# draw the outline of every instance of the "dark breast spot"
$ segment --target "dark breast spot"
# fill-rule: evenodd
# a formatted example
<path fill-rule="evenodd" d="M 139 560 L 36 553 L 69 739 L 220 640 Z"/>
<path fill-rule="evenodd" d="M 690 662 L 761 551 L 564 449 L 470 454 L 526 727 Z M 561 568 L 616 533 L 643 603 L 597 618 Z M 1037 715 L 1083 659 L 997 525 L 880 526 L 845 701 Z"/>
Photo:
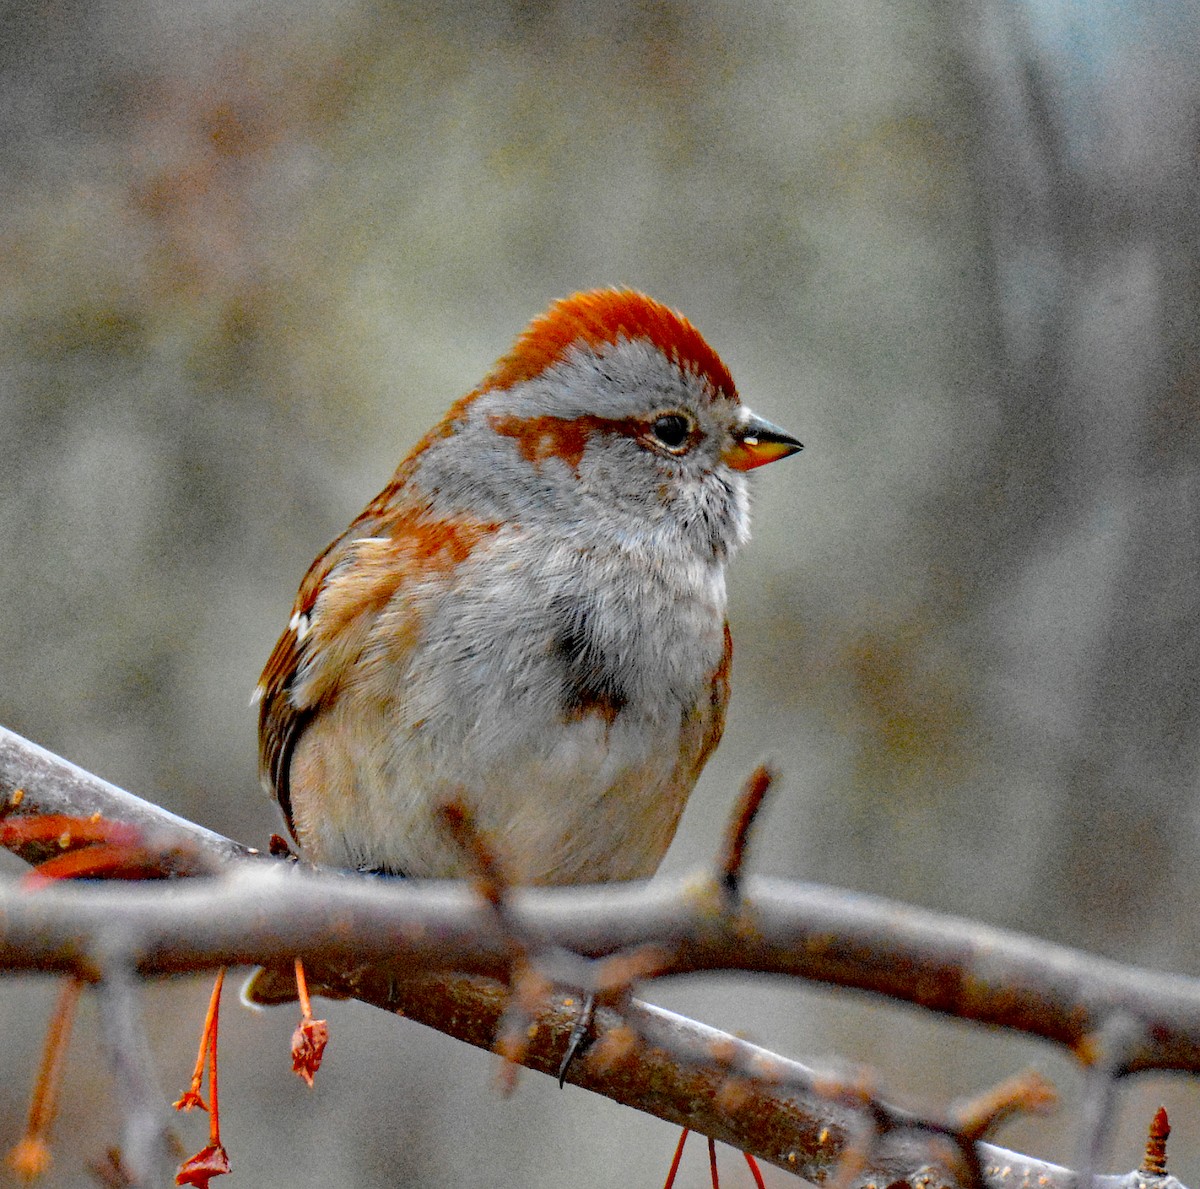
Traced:
<path fill-rule="evenodd" d="M 613 658 L 606 653 L 592 623 L 592 614 L 584 600 L 567 596 L 557 596 L 552 603 L 552 614 L 555 625 L 552 649 L 561 667 L 561 708 L 565 721 L 577 721 L 589 715 L 596 715 L 611 725 L 628 702 L 628 693 L 621 680 Z"/>

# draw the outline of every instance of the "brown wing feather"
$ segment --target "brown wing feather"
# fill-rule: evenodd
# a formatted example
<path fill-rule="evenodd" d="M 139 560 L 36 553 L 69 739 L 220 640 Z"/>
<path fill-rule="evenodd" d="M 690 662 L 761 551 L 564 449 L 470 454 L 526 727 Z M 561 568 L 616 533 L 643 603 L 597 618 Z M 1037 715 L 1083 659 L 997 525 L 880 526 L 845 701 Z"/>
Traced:
<path fill-rule="evenodd" d="M 279 803 L 292 830 L 290 764 L 297 742 L 312 719 L 333 702 L 368 644 L 379 617 L 415 571 L 426 581 L 433 574 L 446 573 L 464 561 L 484 538 L 497 532 L 501 525 L 462 518 L 451 520 L 437 518 L 401 499 L 403 466 L 395 479 L 312 564 L 300 587 L 289 622 L 266 663 L 258 688 L 261 698 L 259 724 L 260 775 L 264 785 Z M 390 641 L 390 661 L 400 665 L 403 653 L 415 643 L 416 631 L 402 631 Z"/>
<path fill-rule="evenodd" d="M 290 769 L 292 754 L 303 731 L 325 701 L 329 701 L 336 692 L 336 664 L 344 659 L 345 650 L 322 648 L 322 637 L 328 637 L 331 620 L 346 628 L 345 606 L 340 616 L 329 617 L 316 607 L 324 602 L 331 576 L 351 563 L 357 541 L 383 529 L 385 516 L 401 487 L 395 479 L 364 510 L 341 536 L 332 541 L 310 566 L 301 583 L 289 621 L 266 662 L 257 689 L 260 700 L 259 721 L 259 766 L 261 782 L 278 802 L 292 832 Z M 366 631 L 350 632 L 353 642 L 361 642 Z M 377 606 L 380 594 L 366 601 Z M 350 580 L 351 591 L 358 584 Z M 302 675 L 301 689 L 296 679 Z"/>
<path fill-rule="evenodd" d="M 314 561 L 301 584 L 288 625 L 277 641 L 266 663 L 257 688 L 260 700 L 259 713 L 259 768 L 261 781 L 280 806 L 290 831 L 294 834 L 291 809 L 290 762 L 297 741 L 316 711 L 316 705 L 298 705 L 293 696 L 293 684 L 308 652 L 307 639 L 301 640 L 298 623 L 311 615 L 324 581 L 333 565 L 332 555 L 336 546 L 342 543 L 339 537 Z"/>

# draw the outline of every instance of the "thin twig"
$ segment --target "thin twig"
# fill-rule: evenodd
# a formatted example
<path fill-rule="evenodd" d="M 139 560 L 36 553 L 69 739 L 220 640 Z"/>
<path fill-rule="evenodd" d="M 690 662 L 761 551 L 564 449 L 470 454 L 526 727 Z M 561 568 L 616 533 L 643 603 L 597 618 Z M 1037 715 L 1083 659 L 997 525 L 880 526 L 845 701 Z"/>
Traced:
<path fill-rule="evenodd" d="M 113 949 L 103 959 L 103 977 L 97 987 L 100 1015 L 115 1076 L 117 1095 L 124 1120 L 121 1165 L 132 1186 L 158 1187 L 170 1183 L 174 1146 L 166 1121 L 165 1101 L 155 1077 L 140 1004 L 140 989 L 129 960 Z"/>
<path fill-rule="evenodd" d="M 756 1189 L 766 1189 L 765 1182 L 761 1172 L 755 1159 L 749 1152 L 743 1152 L 742 1154 L 746 1162 L 755 1185 Z"/>
<path fill-rule="evenodd" d="M 1107 1138 L 1111 1135 L 1118 1078 L 1127 1070 L 1130 1056 L 1144 1040 L 1144 1029 L 1135 1018 L 1122 1011 L 1114 1011 L 1083 1048 L 1087 1059 L 1087 1068 L 1082 1105 L 1078 1163 L 1080 1189 L 1091 1189 L 1095 1181 L 1096 1170 L 1101 1166 Z"/>
<path fill-rule="evenodd" d="M 193 1109 L 209 1110 L 208 1106 L 204 1102 L 201 1094 L 204 1072 L 207 1065 L 212 1042 L 212 1037 L 217 1027 L 220 1000 L 226 971 L 222 966 L 217 972 L 207 1008 L 196 1060 L 188 1088 L 173 1105 L 175 1111 L 185 1111 Z"/>
<path fill-rule="evenodd" d="M 32 1180 L 41 1175 L 50 1165 L 49 1133 L 57 1112 L 62 1073 L 76 1009 L 83 984 L 78 979 L 68 978 L 64 983 L 47 1028 L 42 1057 L 32 1095 L 25 1133 L 8 1155 L 8 1163 L 23 1180 Z"/>
<path fill-rule="evenodd" d="M 1058 1099 L 1054 1086 L 1036 1070 L 1027 1070 L 1010 1078 L 964 1103 L 957 1105 L 950 1110 L 951 1126 L 967 1140 L 975 1141 L 994 1133 L 997 1128 L 1017 1114 L 1046 1113 L 1056 1106 Z"/>
<path fill-rule="evenodd" d="M 690 1132 L 687 1128 L 683 1128 L 676 1146 L 663 1189 L 673 1189 L 686 1142 L 689 1136 Z"/>

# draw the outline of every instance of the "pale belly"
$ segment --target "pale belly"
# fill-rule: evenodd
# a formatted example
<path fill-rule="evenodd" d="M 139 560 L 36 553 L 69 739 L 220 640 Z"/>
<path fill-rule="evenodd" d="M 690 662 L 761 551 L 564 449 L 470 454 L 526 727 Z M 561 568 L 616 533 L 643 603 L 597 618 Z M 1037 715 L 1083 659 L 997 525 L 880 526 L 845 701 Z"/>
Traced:
<path fill-rule="evenodd" d="M 340 713 L 336 707 L 309 727 L 297 748 L 292 765 L 293 810 L 297 837 L 305 854 L 315 862 L 338 867 L 388 871 L 416 877 L 461 877 L 471 874 L 470 864 L 449 836 L 437 808 L 456 797 L 466 802 L 512 881 L 527 883 L 558 884 L 641 878 L 653 874 L 669 846 L 696 775 L 695 750 L 711 726 L 711 715 L 686 716 L 672 726 L 604 721 L 599 715 L 546 727 L 556 733 L 552 746 L 511 748 L 488 763 L 486 755 L 443 757 L 416 738 L 390 739 L 379 717 L 368 727 L 360 707 Z"/>

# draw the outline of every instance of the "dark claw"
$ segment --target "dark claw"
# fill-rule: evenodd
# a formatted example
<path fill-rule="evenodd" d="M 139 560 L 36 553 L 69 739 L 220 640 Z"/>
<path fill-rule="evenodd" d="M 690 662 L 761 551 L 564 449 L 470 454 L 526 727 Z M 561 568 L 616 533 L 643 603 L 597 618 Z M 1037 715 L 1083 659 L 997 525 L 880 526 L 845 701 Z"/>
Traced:
<path fill-rule="evenodd" d="M 583 1046 L 593 1023 L 595 1013 L 596 997 L 594 993 L 588 993 L 572 1028 L 558 1074 L 558 1084 L 562 1089 L 568 1071 L 577 1054 Z"/>

